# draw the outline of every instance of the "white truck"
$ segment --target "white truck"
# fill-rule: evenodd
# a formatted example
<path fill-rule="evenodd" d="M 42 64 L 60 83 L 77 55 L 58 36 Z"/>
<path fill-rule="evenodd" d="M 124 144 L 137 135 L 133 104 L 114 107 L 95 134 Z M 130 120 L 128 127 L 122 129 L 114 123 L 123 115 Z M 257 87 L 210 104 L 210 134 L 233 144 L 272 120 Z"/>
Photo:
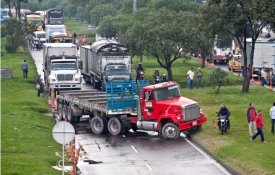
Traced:
<path fill-rule="evenodd" d="M 80 47 L 80 58 L 83 63 L 82 75 L 86 83 L 91 83 L 95 89 L 100 89 L 105 90 L 105 86 L 106 82 L 111 81 L 125 80 L 126 81 L 131 79 L 131 55 L 129 50 L 122 44 L 113 40 L 104 39 L 95 42 L 91 45 L 83 46 Z"/>
<path fill-rule="evenodd" d="M 45 26 L 46 38 L 47 42 L 51 42 L 49 41 L 50 39 L 50 35 L 55 34 L 55 35 L 60 34 L 58 35 L 63 35 L 67 36 L 68 35 L 67 30 L 65 25 L 47 25 Z M 60 42 L 62 42 L 61 40 Z"/>
<path fill-rule="evenodd" d="M 255 44 L 254 56 L 253 63 L 253 70 L 254 68 L 253 76 L 256 77 L 259 75 L 260 71 L 263 67 L 267 69 L 275 69 L 275 42 L 261 42 L 257 41 Z M 250 64 L 251 48 L 251 42 L 247 42 L 247 51 L 248 61 L 248 65 Z"/>
<path fill-rule="evenodd" d="M 50 89 L 54 89 L 55 91 L 66 90 L 72 90 L 70 89 L 81 90 L 81 82 L 82 78 L 80 69 L 82 65 L 81 62 L 76 55 L 77 49 L 77 45 L 70 43 L 43 43 L 43 67 L 44 77 L 46 88 L 50 93 Z"/>

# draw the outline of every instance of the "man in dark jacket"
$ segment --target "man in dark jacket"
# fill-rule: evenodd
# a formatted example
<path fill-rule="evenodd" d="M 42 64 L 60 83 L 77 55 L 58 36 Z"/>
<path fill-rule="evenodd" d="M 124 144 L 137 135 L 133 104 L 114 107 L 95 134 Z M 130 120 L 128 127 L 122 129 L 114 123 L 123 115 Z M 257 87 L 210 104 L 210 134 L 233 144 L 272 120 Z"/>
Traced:
<path fill-rule="evenodd" d="M 140 72 L 143 71 L 144 73 L 144 70 L 141 63 L 139 63 L 137 68 L 136 71 L 136 81 L 141 78 L 140 76 Z"/>
<path fill-rule="evenodd" d="M 224 103 L 222 103 L 221 106 L 220 111 L 218 112 L 218 116 L 219 120 L 221 116 L 226 116 L 226 118 L 228 122 L 228 128 L 230 128 L 230 112 Z M 218 122 L 218 126 L 220 126 L 220 120 Z"/>
<path fill-rule="evenodd" d="M 23 73 L 23 78 L 27 78 L 28 70 L 28 63 L 26 61 L 25 59 L 21 65 L 21 69 Z"/>

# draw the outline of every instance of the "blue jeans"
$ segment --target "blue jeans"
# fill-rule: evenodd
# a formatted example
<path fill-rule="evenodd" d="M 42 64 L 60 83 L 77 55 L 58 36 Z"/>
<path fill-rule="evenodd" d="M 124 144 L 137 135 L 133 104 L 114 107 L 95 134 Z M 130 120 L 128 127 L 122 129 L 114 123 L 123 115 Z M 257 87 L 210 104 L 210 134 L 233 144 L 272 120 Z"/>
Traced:
<path fill-rule="evenodd" d="M 187 82 L 187 88 L 188 88 L 192 89 L 193 85 L 193 80 L 188 79 Z"/>
<path fill-rule="evenodd" d="M 264 143 L 264 135 L 262 129 L 263 128 L 257 128 L 257 133 L 252 136 L 252 139 L 255 140 L 258 135 L 260 135 L 262 143 L 263 141 Z"/>
<path fill-rule="evenodd" d="M 264 86 L 265 85 L 265 81 L 264 77 L 261 77 L 261 85 Z"/>

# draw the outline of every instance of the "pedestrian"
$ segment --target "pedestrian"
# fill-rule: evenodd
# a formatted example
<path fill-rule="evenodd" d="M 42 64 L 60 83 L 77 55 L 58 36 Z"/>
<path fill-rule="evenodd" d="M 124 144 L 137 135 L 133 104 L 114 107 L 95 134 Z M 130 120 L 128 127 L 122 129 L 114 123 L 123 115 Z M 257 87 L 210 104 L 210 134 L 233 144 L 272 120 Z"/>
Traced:
<path fill-rule="evenodd" d="M 273 102 L 273 107 L 270 108 L 270 112 L 271 122 L 272 123 L 271 126 L 272 124 L 271 128 L 271 132 L 274 133 L 275 118 L 275 102 Z"/>
<path fill-rule="evenodd" d="M 188 88 L 192 89 L 193 85 L 194 73 L 195 75 L 194 70 L 194 68 L 191 68 L 187 73 L 187 88 Z"/>
<path fill-rule="evenodd" d="M 197 88 L 202 87 L 203 89 L 203 82 L 202 78 L 203 74 L 202 73 L 201 68 L 198 68 L 197 77 Z"/>
<path fill-rule="evenodd" d="M 37 94 L 38 97 L 40 97 L 40 94 L 43 93 L 44 89 L 44 86 L 43 81 L 40 74 L 37 76 L 36 82 Z"/>
<path fill-rule="evenodd" d="M 27 78 L 28 70 L 28 63 L 26 61 L 25 59 L 21 65 L 21 69 L 23 73 L 23 78 Z"/>
<path fill-rule="evenodd" d="M 252 137 L 256 132 L 256 130 L 257 132 L 255 119 L 257 115 L 253 102 L 249 103 L 249 106 L 247 112 L 247 118 L 249 130 L 250 137 Z"/>
<path fill-rule="evenodd" d="M 256 121 L 257 133 L 255 134 L 251 137 L 250 138 L 251 141 L 254 141 L 258 135 L 260 135 L 262 143 L 263 143 L 267 142 L 264 140 L 264 134 L 262 128 L 263 130 L 264 123 L 262 115 L 262 111 L 260 110 L 259 110 L 255 120 Z"/>
<path fill-rule="evenodd" d="M 261 78 L 260 76 L 261 80 L 261 85 L 264 86 L 265 84 L 265 76 L 266 72 L 265 74 L 265 68 L 263 67 L 260 72 Z"/>

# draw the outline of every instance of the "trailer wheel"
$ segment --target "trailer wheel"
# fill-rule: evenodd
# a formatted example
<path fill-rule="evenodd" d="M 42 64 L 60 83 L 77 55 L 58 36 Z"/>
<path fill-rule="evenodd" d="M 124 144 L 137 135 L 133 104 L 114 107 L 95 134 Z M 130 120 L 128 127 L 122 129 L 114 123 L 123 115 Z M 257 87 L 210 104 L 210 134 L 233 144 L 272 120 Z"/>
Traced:
<path fill-rule="evenodd" d="M 124 125 L 122 121 L 117 118 L 111 118 L 108 123 L 108 130 L 110 133 L 111 134 L 115 136 L 122 134 L 124 131 Z"/>
<path fill-rule="evenodd" d="M 162 136 L 166 139 L 178 139 L 179 135 L 180 137 L 180 132 L 177 126 L 173 123 L 166 123 L 162 128 Z"/>
<path fill-rule="evenodd" d="M 97 116 L 93 118 L 92 117 L 90 124 L 91 130 L 92 130 L 94 134 L 100 134 L 104 133 L 107 129 L 107 122 L 106 118 Z"/>
<path fill-rule="evenodd" d="M 62 107 L 63 107 L 62 103 L 58 103 L 58 121 L 62 120 L 63 118 L 63 112 Z"/>
<path fill-rule="evenodd" d="M 68 114 L 67 105 L 63 104 L 62 109 L 62 116 L 65 121 L 68 121 Z"/>
<path fill-rule="evenodd" d="M 68 115 L 68 121 L 71 123 L 78 123 L 80 121 L 80 117 L 79 116 L 75 116 L 73 115 L 73 111 L 71 107 L 68 107 L 68 112 L 67 117 Z"/>

